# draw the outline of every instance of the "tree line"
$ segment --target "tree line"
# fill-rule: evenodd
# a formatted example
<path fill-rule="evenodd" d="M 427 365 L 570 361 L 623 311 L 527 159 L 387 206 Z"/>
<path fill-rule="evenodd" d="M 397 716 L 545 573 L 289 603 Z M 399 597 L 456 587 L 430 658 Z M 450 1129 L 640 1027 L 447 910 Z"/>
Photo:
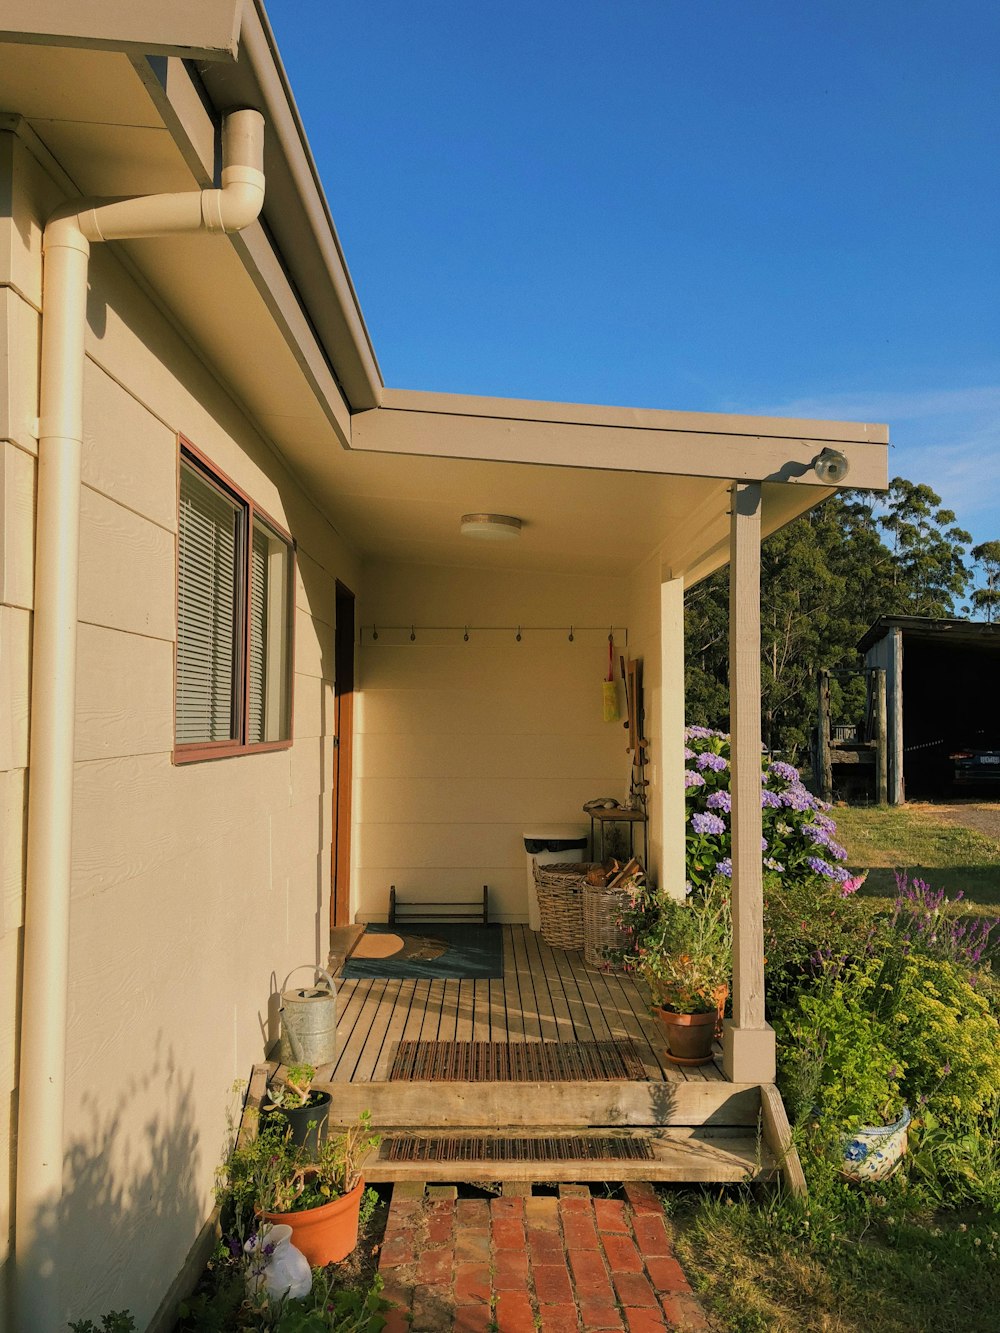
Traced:
<path fill-rule="evenodd" d="M 943 617 L 966 616 L 1000 622 L 1000 541 L 989 541 L 970 548 L 972 538 L 931 487 L 896 477 L 885 492 L 840 492 L 765 540 L 761 553 L 762 717 L 764 745 L 788 754 L 794 761 L 807 752 L 815 713 L 815 672 L 821 668 L 837 671 L 861 666 L 856 645 L 865 631 L 881 615 L 905 615 Z M 723 570 L 688 591 L 685 601 L 686 661 L 686 708 L 689 721 L 726 730 L 728 722 L 728 570 Z M 864 707 L 864 681 L 860 675 L 832 680 L 831 703 L 834 721 L 858 722 Z"/>

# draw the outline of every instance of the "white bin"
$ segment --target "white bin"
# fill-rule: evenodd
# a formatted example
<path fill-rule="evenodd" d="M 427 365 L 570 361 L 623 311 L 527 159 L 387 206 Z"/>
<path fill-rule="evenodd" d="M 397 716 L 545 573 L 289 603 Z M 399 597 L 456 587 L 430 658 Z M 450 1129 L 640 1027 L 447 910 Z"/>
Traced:
<path fill-rule="evenodd" d="M 580 861 L 587 859 L 589 827 L 577 825 L 546 825 L 524 830 L 523 837 L 527 860 L 527 884 L 530 928 L 536 931 L 540 929 L 540 916 L 535 889 L 533 869 L 533 861 L 541 864 Z"/>

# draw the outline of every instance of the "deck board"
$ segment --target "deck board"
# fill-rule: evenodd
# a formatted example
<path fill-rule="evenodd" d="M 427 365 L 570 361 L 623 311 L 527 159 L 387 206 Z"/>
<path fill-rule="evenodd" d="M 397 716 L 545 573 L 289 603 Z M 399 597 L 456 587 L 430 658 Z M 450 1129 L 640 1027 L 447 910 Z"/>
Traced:
<path fill-rule="evenodd" d="M 715 1064 L 699 1069 L 680 1069 L 667 1062 L 657 1021 L 649 1014 L 644 990 L 634 977 L 588 967 L 581 952 L 550 948 L 540 936 L 523 925 L 504 925 L 504 977 L 492 980 L 338 980 L 337 1059 L 327 1078 L 336 1084 L 385 1080 L 399 1040 L 575 1041 L 631 1040 L 639 1053 L 648 1078 L 657 1081 L 718 1081 L 724 1077 Z"/>

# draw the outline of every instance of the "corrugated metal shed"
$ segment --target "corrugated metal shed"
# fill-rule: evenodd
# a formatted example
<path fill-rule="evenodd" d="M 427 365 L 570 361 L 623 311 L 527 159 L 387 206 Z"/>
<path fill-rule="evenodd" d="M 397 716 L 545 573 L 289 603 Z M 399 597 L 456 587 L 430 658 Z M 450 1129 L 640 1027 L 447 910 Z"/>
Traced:
<path fill-rule="evenodd" d="M 898 803 L 909 797 L 947 796 L 953 791 L 953 752 L 962 747 L 1000 748 L 1000 625 L 965 620 L 922 617 L 888 616 L 877 619 L 857 645 L 868 669 L 881 668 L 886 671 L 888 726 L 889 803 Z"/>

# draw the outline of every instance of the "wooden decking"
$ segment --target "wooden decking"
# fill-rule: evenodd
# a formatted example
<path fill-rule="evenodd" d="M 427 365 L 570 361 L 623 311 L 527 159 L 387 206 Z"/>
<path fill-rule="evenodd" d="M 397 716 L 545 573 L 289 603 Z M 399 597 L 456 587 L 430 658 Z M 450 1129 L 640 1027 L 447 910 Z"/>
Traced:
<path fill-rule="evenodd" d="M 527 926 L 504 926 L 504 976 L 493 981 L 353 980 L 339 977 L 337 1059 L 317 1070 L 314 1086 L 331 1092 L 330 1125 L 348 1126 L 366 1111 L 384 1141 L 363 1168 L 369 1182 L 411 1179 L 429 1181 L 533 1180 L 562 1181 L 651 1180 L 737 1182 L 769 1179 L 780 1169 L 792 1190 L 805 1190 L 781 1101 L 774 1085 L 731 1084 L 716 1064 L 684 1069 L 668 1062 L 658 1023 L 649 1015 L 645 991 L 632 978 L 589 967 L 580 953 L 551 949 Z M 644 1077 L 607 1080 L 535 1082 L 471 1081 L 391 1081 L 388 1075 L 400 1040 L 439 1042 L 560 1042 L 629 1041 L 639 1054 Z M 495 1140 L 544 1140 L 544 1162 L 529 1143 L 521 1160 L 497 1162 Z M 611 1138 L 627 1138 L 642 1146 L 644 1161 L 611 1152 Z M 258 1102 L 268 1078 L 283 1073 L 272 1063 L 255 1069 Z"/>
<path fill-rule="evenodd" d="M 338 995 L 337 1061 L 317 1071 L 317 1080 L 337 1084 L 385 1081 L 396 1046 L 400 1040 L 453 1041 L 587 1041 L 630 1040 L 640 1054 L 648 1080 L 689 1081 L 724 1080 L 716 1064 L 685 1070 L 668 1062 L 659 1026 L 648 1012 L 648 997 L 632 977 L 598 970 L 587 965 L 581 953 L 549 948 L 538 934 L 521 925 L 501 926 L 504 937 L 504 975 L 502 980 L 406 981 L 340 979 Z"/>

